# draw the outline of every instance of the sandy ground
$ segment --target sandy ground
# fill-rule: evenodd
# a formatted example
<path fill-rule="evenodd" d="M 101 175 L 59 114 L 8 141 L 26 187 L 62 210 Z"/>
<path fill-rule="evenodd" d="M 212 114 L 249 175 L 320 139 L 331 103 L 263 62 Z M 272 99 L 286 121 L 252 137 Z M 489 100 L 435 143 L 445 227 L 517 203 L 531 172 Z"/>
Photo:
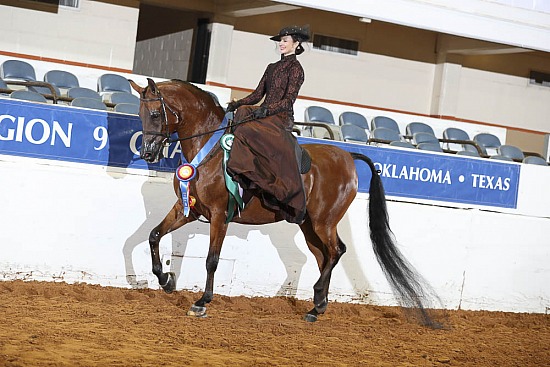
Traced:
<path fill-rule="evenodd" d="M 208 317 L 202 319 L 186 316 L 187 308 L 199 297 L 196 293 L 180 291 L 169 295 L 159 290 L 131 290 L 80 284 L 10 281 L 0 283 L 0 366 L 303 366 L 522 366 L 550 366 L 550 315 L 455 311 L 447 313 L 447 330 L 432 330 L 410 322 L 399 308 L 331 303 L 327 312 L 317 323 L 306 323 L 300 318 L 310 307 L 311 303 L 290 298 L 254 298 L 217 296 L 208 309 Z"/>

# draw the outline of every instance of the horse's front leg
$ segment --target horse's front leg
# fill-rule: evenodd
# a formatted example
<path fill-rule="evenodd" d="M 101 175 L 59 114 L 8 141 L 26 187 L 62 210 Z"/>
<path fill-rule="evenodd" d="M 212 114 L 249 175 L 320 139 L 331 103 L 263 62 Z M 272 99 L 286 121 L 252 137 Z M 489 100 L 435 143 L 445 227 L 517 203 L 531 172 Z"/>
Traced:
<path fill-rule="evenodd" d="M 162 221 L 162 222 L 151 231 L 149 238 L 149 242 L 152 260 L 152 271 L 157 277 L 160 286 L 163 288 L 166 293 L 170 293 L 174 291 L 176 287 L 176 275 L 172 272 L 164 273 L 160 257 L 159 248 L 160 241 L 163 236 L 179 228 L 185 224 L 194 221 L 194 218 L 185 217 L 183 214 L 183 207 L 180 200 L 178 200 L 171 210 Z"/>
<path fill-rule="evenodd" d="M 196 301 L 188 312 L 188 315 L 199 317 L 206 317 L 206 304 L 210 303 L 213 299 L 214 277 L 215 272 L 218 266 L 221 250 L 228 226 L 225 222 L 225 211 L 220 215 L 212 216 L 210 222 L 210 242 L 208 255 L 206 261 L 207 278 L 206 281 L 205 290 L 201 298 L 197 301 Z"/>

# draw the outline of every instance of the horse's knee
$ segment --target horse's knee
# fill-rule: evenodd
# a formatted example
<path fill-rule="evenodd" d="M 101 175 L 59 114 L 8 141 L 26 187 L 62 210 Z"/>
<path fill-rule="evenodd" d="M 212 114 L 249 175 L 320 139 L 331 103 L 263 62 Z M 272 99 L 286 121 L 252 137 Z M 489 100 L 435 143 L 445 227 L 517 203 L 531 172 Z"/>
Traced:
<path fill-rule="evenodd" d="M 339 258 L 344 254 L 346 253 L 347 249 L 346 245 L 341 241 L 338 241 L 338 255 L 337 253 L 338 258 Z"/>
<path fill-rule="evenodd" d="M 219 255 L 215 254 L 214 254 L 207 256 L 206 264 L 206 268 L 207 272 L 215 272 L 217 269 L 219 261 Z"/>
<path fill-rule="evenodd" d="M 161 237 L 161 235 L 160 231 L 157 226 L 150 232 L 149 237 L 149 243 L 151 244 L 155 244 L 159 242 Z"/>

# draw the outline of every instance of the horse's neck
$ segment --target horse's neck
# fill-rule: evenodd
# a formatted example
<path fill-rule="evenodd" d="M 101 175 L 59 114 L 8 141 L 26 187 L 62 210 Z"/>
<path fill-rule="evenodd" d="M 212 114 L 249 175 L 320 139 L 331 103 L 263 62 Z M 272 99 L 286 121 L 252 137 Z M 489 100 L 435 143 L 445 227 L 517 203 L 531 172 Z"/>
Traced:
<path fill-rule="evenodd" d="M 185 129 L 187 124 L 184 122 L 178 132 L 178 136 L 180 140 L 181 150 L 185 158 L 190 162 L 206 145 L 213 134 L 214 130 L 218 129 L 225 116 L 218 116 L 213 111 L 210 115 L 202 121 L 213 121 L 208 124 L 197 123 L 189 129 Z"/>

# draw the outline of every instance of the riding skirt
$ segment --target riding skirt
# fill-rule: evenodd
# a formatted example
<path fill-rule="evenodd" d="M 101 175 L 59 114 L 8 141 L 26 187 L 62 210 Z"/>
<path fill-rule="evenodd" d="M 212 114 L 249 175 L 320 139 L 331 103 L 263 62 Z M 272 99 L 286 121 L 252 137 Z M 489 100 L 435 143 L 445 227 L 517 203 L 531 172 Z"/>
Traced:
<path fill-rule="evenodd" d="M 246 190 L 253 190 L 255 195 L 261 198 L 265 206 L 276 211 L 280 211 L 284 219 L 292 223 L 302 223 L 306 212 L 306 198 L 296 152 L 297 141 L 292 132 L 293 122 L 287 118 L 287 114 L 283 113 L 240 124 L 234 129 L 234 139 L 227 167 L 228 174 Z M 237 111 L 234 119 L 236 123 L 250 119 L 255 108 L 251 106 L 241 106 Z"/>

